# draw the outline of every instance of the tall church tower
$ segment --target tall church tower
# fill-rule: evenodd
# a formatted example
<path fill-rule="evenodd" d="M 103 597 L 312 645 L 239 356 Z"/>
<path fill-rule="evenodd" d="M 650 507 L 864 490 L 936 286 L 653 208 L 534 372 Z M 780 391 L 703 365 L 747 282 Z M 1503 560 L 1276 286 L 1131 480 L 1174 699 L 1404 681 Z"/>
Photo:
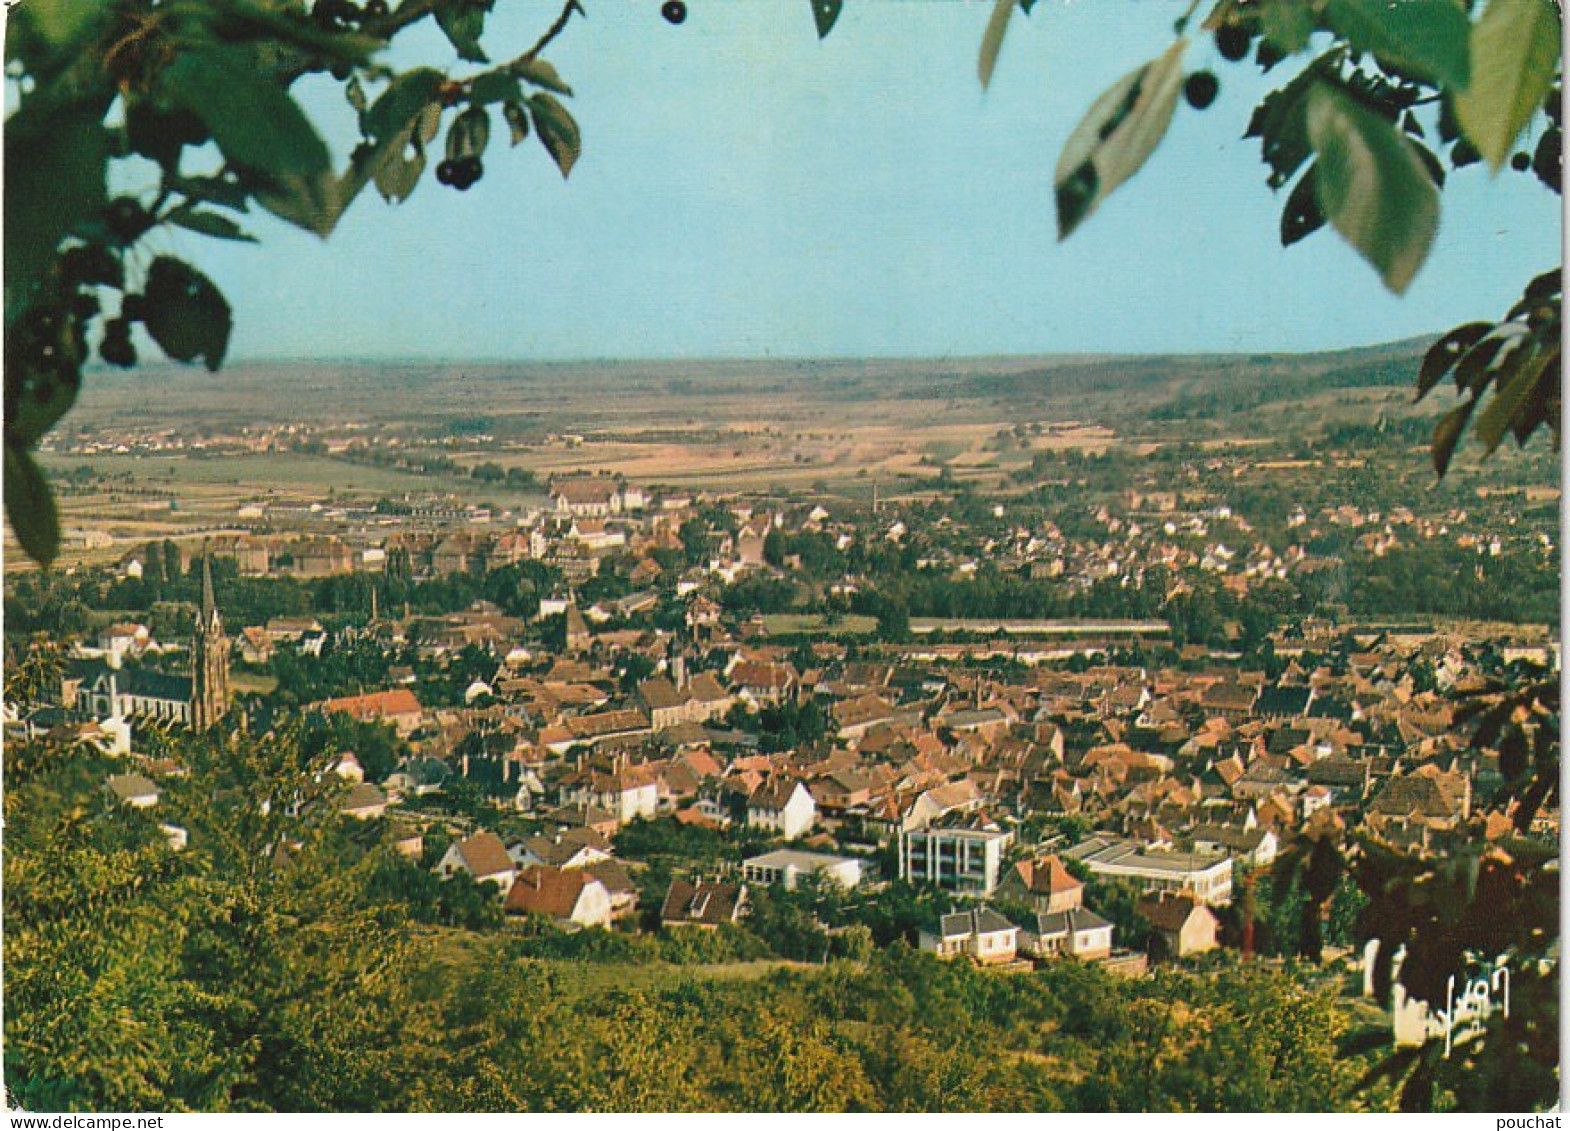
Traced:
<path fill-rule="evenodd" d="M 201 604 L 191 646 L 191 727 L 198 731 L 209 730 L 227 712 L 230 702 L 228 644 L 214 598 L 209 552 L 203 547 L 203 583 Z"/>

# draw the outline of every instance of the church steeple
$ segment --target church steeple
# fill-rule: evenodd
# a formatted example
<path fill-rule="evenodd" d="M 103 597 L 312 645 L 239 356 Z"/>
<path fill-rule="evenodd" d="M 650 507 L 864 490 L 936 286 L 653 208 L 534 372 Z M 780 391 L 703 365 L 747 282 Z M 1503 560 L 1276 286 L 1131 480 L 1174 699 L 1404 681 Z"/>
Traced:
<path fill-rule="evenodd" d="M 208 618 L 215 609 L 216 604 L 214 594 L 210 565 L 210 556 L 207 544 L 204 540 L 203 551 L 203 586 L 201 602 L 201 611 L 204 619 Z"/>
<path fill-rule="evenodd" d="M 201 601 L 191 647 L 191 727 L 199 731 L 207 730 L 219 721 L 227 711 L 230 703 L 228 643 L 216 603 L 212 579 L 210 552 L 204 540 L 203 549 L 203 579 Z"/>

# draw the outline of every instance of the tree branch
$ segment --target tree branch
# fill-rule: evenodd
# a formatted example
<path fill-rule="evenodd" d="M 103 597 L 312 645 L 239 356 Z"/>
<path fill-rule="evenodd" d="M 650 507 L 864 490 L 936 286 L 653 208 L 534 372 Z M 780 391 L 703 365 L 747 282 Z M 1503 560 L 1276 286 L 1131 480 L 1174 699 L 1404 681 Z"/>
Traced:
<path fill-rule="evenodd" d="M 537 58 L 544 48 L 563 31 L 574 12 L 586 19 L 586 12 L 579 0 L 567 0 L 557 18 L 536 43 L 526 52 L 518 58 L 517 62 L 525 62 Z"/>
<path fill-rule="evenodd" d="M 404 0 L 396 10 L 379 19 L 364 21 L 360 27 L 361 32 L 383 40 L 390 40 L 402 29 L 434 13 L 441 0 Z"/>

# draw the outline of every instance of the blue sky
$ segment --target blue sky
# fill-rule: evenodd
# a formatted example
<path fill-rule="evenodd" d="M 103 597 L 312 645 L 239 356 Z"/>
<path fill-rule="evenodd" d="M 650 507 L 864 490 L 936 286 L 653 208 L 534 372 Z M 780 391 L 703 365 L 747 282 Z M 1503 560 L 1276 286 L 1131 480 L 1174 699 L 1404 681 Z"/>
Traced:
<path fill-rule="evenodd" d="M 1527 277 L 1560 262 L 1559 201 L 1528 176 L 1472 167 L 1452 177 L 1435 252 L 1407 295 L 1396 298 L 1329 229 L 1286 251 L 1276 237 L 1281 198 L 1265 188 L 1257 143 L 1240 137 L 1257 97 L 1291 75 L 1291 63 L 1269 76 L 1220 60 L 1206 35 L 1189 47 L 1188 68 L 1213 67 L 1223 80 L 1220 99 L 1203 114 L 1181 105 L 1165 143 L 1144 169 L 1066 243 L 1058 243 L 1050 179 L 1063 141 L 1099 91 L 1167 46 L 1180 4 L 1166 0 L 1041 0 L 1030 20 L 1016 18 L 988 93 L 979 89 L 974 60 L 991 4 L 976 0 L 852 0 L 831 38 L 818 42 L 806 0 L 691 0 L 685 25 L 666 24 L 658 0 L 595 0 L 546 54 L 578 92 L 569 103 L 585 134 L 583 159 L 565 184 L 533 138 L 513 151 L 498 120 L 481 182 L 464 194 L 425 180 L 405 205 L 387 206 L 369 190 L 327 243 L 259 216 L 260 247 L 222 246 L 184 232 L 169 238 L 212 274 L 237 307 L 232 359 L 304 357 L 506 359 L 978 355 L 1018 353 L 1311 350 L 1393 340 L 1504 312 Z M 526 48 L 556 10 L 547 0 L 499 0 L 487 41 L 498 58 Z M 341 159 L 355 139 L 339 86 L 325 82 L 301 95 L 339 128 L 330 139 Z M 434 26 L 410 39 L 399 60 L 458 65 Z"/>

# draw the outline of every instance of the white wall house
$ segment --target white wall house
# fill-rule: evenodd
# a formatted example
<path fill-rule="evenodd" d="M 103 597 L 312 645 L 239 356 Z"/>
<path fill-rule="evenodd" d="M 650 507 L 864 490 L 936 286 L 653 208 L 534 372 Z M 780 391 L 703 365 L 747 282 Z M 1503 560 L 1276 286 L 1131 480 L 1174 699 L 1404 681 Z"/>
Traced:
<path fill-rule="evenodd" d="M 808 833 L 815 825 L 817 805 L 803 783 L 792 779 L 775 779 L 763 783 L 749 797 L 747 811 L 747 827 L 769 830 L 787 840 L 795 839 Z"/>

